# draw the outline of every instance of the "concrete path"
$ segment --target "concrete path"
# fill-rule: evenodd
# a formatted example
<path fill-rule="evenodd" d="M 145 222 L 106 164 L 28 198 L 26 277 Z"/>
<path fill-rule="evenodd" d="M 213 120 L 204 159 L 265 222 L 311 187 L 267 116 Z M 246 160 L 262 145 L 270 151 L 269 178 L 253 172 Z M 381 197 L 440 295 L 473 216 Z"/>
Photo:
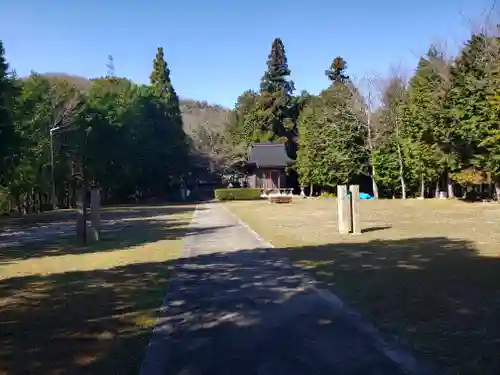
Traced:
<path fill-rule="evenodd" d="M 327 292 L 319 292 L 308 279 L 277 256 L 275 251 L 243 225 L 219 203 L 200 205 L 191 224 L 193 231 L 205 227 L 221 227 L 215 231 L 185 237 L 184 257 L 178 267 L 165 299 L 160 318 L 147 351 L 140 375 L 251 375 L 299 375 L 330 374 L 397 375 L 407 373 L 420 373 L 411 357 L 394 347 L 384 346 L 376 335 L 363 328 L 330 298 Z"/>

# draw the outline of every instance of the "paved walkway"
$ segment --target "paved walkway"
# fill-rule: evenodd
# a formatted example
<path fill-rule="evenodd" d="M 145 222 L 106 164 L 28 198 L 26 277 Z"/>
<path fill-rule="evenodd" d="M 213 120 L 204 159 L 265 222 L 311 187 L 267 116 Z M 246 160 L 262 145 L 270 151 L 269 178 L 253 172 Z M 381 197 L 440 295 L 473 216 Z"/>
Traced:
<path fill-rule="evenodd" d="M 401 351 L 383 347 L 377 339 L 359 329 L 345 313 L 317 291 L 305 277 L 282 260 L 258 238 L 220 205 L 213 203 L 199 206 L 191 225 L 194 232 L 185 239 L 185 257 L 179 265 L 164 302 L 164 307 L 141 370 L 141 375 L 258 375 L 299 375 L 330 374 L 397 375 L 406 373 L 389 357 L 402 359 L 406 365 L 411 364 L 411 357 L 405 357 Z M 203 227 L 218 227 L 211 232 L 198 231 Z"/>

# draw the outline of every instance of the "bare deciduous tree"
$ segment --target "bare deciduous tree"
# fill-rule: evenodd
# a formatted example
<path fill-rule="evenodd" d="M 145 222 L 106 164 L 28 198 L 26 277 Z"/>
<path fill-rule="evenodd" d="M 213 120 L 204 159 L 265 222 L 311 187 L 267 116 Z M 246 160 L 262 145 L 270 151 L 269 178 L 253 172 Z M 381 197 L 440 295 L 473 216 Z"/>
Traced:
<path fill-rule="evenodd" d="M 404 142 L 403 133 L 403 108 L 406 92 L 406 81 L 405 76 L 402 71 L 401 67 L 392 67 L 387 78 L 380 80 L 381 104 L 383 111 L 384 132 L 389 133 L 395 144 L 397 153 L 399 169 L 399 178 L 401 186 L 402 195 L 402 199 L 406 199 L 406 183 L 404 175 L 405 168 L 403 146 Z"/>

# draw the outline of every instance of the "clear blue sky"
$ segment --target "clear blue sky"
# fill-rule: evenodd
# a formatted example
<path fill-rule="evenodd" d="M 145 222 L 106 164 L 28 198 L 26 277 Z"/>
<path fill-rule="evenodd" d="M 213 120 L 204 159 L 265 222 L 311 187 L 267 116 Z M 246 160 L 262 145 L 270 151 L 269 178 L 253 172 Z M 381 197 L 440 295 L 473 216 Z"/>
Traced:
<path fill-rule="evenodd" d="M 63 72 L 89 77 L 103 76 L 106 72 L 107 55 L 114 56 L 116 75 L 127 77 L 138 83 L 147 83 L 157 46 L 163 46 L 172 74 L 172 81 L 180 96 L 232 106 L 240 93 L 247 89 L 256 88 L 266 67 L 266 61 L 273 38 L 280 37 L 284 42 L 293 79 L 298 90 L 305 89 L 315 94 L 327 85 L 324 71 L 335 56 L 341 55 L 348 61 L 349 74 L 358 77 L 369 71 L 387 72 L 391 64 L 401 64 L 408 69 L 412 69 L 419 55 L 425 52 L 429 44 L 438 40 L 448 40 L 452 49 L 468 36 L 469 20 L 476 20 L 491 6 L 492 0 L 306 0 L 84 0 L 13 0 L 2 3 L 0 18 L 0 37 L 5 45 L 7 58 L 19 76 L 27 75 L 32 70 L 40 73 L 51 72 Z"/>

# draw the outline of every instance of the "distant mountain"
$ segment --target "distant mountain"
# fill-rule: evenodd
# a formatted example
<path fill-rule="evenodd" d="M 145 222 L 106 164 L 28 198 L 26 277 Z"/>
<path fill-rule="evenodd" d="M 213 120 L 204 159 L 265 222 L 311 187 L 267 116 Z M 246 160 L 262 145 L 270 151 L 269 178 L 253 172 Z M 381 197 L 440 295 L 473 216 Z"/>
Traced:
<path fill-rule="evenodd" d="M 43 76 L 52 81 L 66 81 L 70 84 L 82 90 L 87 90 L 91 88 L 91 83 L 89 79 L 85 77 L 63 73 L 44 73 Z"/>
<path fill-rule="evenodd" d="M 221 148 L 225 144 L 224 137 L 231 110 L 215 104 L 210 104 L 205 101 L 200 101 L 189 99 L 180 99 L 180 107 L 183 119 L 183 127 L 185 132 L 190 139 L 191 150 L 193 154 L 199 156 L 197 164 L 204 170 L 212 170 L 215 165 L 219 165 L 223 159 Z M 41 74 L 52 81 L 66 81 L 70 84 L 84 91 L 89 90 L 91 86 L 91 80 L 87 78 L 75 75 L 64 73 L 45 73 Z"/>
<path fill-rule="evenodd" d="M 193 132 L 197 132 L 202 128 L 211 132 L 222 133 L 226 124 L 230 110 L 221 106 L 209 104 L 205 101 L 200 101 L 189 99 L 180 99 L 180 108 L 183 116 L 184 128 L 185 132 L 191 136 Z M 82 90 L 88 90 L 91 86 L 90 79 L 72 74 L 52 72 L 41 74 L 51 80 L 63 80 Z"/>

